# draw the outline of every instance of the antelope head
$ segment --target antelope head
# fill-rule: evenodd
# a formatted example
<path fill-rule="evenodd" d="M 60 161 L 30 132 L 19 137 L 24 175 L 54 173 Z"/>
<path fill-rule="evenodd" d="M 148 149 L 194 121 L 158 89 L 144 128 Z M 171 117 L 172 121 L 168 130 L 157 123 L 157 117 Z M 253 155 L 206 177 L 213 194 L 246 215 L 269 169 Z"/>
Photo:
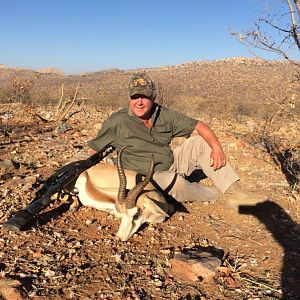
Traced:
<path fill-rule="evenodd" d="M 124 146 L 118 154 L 117 163 L 117 168 L 120 182 L 115 205 L 117 210 L 121 217 L 121 221 L 119 229 L 116 235 L 123 241 L 127 241 L 133 234 L 137 232 L 141 225 L 147 222 L 150 223 L 160 223 L 164 221 L 166 217 L 170 217 L 167 213 L 168 209 L 168 205 L 163 195 L 155 188 L 151 182 L 154 170 L 154 164 L 153 155 L 150 165 L 148 173 L 141 182 L 138 183 L 133 187 L 128 192 L 126 188 L 127 184 L 127 179 L 122 164 L 121 156 L 123 151 L 127 146 Z"/>

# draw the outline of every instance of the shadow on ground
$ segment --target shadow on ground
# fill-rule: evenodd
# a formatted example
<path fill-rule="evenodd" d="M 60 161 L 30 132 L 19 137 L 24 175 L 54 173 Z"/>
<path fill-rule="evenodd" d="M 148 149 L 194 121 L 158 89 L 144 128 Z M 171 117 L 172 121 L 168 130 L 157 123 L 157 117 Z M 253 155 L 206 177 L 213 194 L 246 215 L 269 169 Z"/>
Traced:
<path fill-rule="evenodd" d="M 43 225 L 45 225 L 53 219 L 57 219 L 58 218 L 68 211 L 70 207 L 70 203 L 64 203 L 57 207 L 49 210 L 48 211 L 44 211 L 34 217 L 33 221 L 29 222 L 23 229 L 22 227 L 22 231 L 26 231 L 31 229 L 32 228 L 37 228 Z"/>
<path fill-rule="evenodd" d="M 284 251 L 281 279 L 282 299 L 287 300 L 293 300 L 300 299 L 300 238 L 299 233 L 295 229 L 296 224 L 284 210 L 279 205 L 272 201 L 265 201 L 267 202 L 260 203 L 254 206 L 240 206 L 238 211 L 242 214 L 254 215 L 272 234 L 274 238 L 282 247 Z"/>

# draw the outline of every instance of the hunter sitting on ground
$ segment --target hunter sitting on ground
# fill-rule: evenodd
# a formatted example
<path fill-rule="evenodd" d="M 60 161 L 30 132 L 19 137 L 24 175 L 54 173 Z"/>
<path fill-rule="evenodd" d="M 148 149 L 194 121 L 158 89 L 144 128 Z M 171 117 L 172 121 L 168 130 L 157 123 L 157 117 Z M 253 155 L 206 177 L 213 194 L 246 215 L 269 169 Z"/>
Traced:
<path fill-rule="evenodd" d="M 132 170 L 144 175 L 147 173 L 151 157 L 153 154 L 155 166 L 153 178 L 162 190 L 166 192 L 179 202 L 194 201 L 202 201 L 215 202 L 223 193 L 226 206 L 236 207 L 240 205 L 251 205 L 268 200 L 267 196 L 258 194 L 248 191 L 244 191 L 240 188 L 239 177 L 226 160 L 224 152 L 218 139 L 212 130 L 202 122 L 155 103 L 157 93 L 155 84 L 146 73 L 136 73 L 129 82 L 129 106 L 113 114 L 105 120 L 95 139 L 91 140 L 88 144 L 94 151 L 98 151 L 109 144 L 119 151 L 123 146 L 128 146 L 123 154 L 123 164 L 125 169 Z M 201 170 L 212 180 L 216 188 L 205 186 L 196 182 L 190 182 L 186 179 L 194 170 Z M 170 147 L 171 140 L 175 137 L 187 137 L 184 143 L 172 151 Z"/>

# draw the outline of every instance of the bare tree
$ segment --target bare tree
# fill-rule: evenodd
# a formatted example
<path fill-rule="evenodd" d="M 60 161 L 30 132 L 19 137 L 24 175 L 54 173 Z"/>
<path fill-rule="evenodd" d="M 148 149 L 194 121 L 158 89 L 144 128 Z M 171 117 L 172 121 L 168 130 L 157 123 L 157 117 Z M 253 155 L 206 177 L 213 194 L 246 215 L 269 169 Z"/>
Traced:
<path fill-rule="evenodd" d="M 81 100 L 82 99 L 78 99 L 78 93 L 81 86 L 80 84 L 77 85 L 73 96 L 68 95 L 64 98 L 64 84 L 62 84 L 61 89 L 61 94 L 57 107 L 55 117 L 56 120 L 60 122 L 64 122 L 70 118 L 74 115 L 80 112 L 83 109 L 78 108 L 78 109 L 74 111 L 70 111 L 76 103 L 78 106 Z"/>
<path fill-rule="evenodd" d="M 78 94 L 81 87 L 81 83 L 77 85 L 73 96 L 69 94 L 65 95 L 64 88 L 64 82 L 61 87 L 60 97 L 57 104 L 55 114 L 49 114 L 49 116 L 45 117 L 44 117 L 37 113 L 34 115 L 44 122 L 56 122 L 60 124 L 70 119 L 71 117 L 80 112 L 84 110 L 81 106 L 82 102 L 85 98 L 78 98 Z M 74 106 L 77 105 L 77 109 L 75 111 Z"/>
<path fill-rule="evenodd" d="M 270 1 L 266 2 L 266 7 L 261 17 L 260 17 L 254 22 L 252 30 L 244 30 L 241 32 L 229 32 L 238 38 L 240 42 L 244 44 L 252 54 L 259 56 L 257 50 L 261 50 L 273 53 L 274 55 L 285 59 L 299 66 L 300 66 L 298 60 L 300 52 L 300 29 L 299 25 L 300 17 L 300 0 L 282 0 L 278 1 Z"/>
<path fill-rule="evenodd" d="M 256 56 L 262 57 L 258 53 L 270 52 L 279 58 L 283 58 L 292 63 L 295 67 L 295 74 L 294 80 L 289 83 L 295 86 L 296 92 L 290 97 L 285 97 L 284 99 L 268 98 L 278 107 L 277 111 L 267 118 L 262 136 L 262 140 L 268 152 L 277 165 L 281 168 L 293 190 L 297 190 L 300 194 L 300 154 L 297 154 L 300 150 L 298 141 L 290 143 L 288 147 L 284 143 L 280 143 L 273 137 L 277 129 L 273 125 L 279 121 L 284 115 L 288 116 L 289 121 L 293 118 L 298 127 L 300 123 L 298 113 L 294 113 L 295 107 L 294 99 L 299 92 L 300 78 L 300 62 L 298 61 L 300 53 L 300 0 L 266 1 L 266 7 L 262 15 L 255 21 L 251 30 L 244 30 L 241 32 L 230 32 L 233 36 L 237 37 L 240 42 L 245 45 L 250 52 Z"/>

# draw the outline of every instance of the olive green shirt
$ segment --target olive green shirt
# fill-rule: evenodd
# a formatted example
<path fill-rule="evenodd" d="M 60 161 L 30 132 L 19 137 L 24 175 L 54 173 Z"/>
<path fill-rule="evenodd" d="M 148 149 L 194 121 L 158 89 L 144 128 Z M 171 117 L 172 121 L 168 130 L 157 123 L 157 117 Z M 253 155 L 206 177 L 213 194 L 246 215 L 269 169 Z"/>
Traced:
<path fill-rule="evenodd" d="M 170 144 L 173 137 L 187 137 L 192 133 L 196 126 L 197 120 L 189 117 L 170 109 L 159 105 L 155 103 L 153 107 L 153 113 L 151 119 L 153 124 L 151 128 L 147 128 L 139 118 L 134 115 L 130 108 L 125 108 L 113 114 L 105 120 L 95 139 L 91 140 L 88 144 L 91 148 L 97 151 L 110 144 L 118 151 L 125 145 L 131 146 L 125 149 L 122 155 L 122 161 L 125 169 L 133 170 L 143 175 L 147 175 L 152 155 L 154 157 L 155 171 L 164 171 L 169 169 L 173 162 L 173 153 L 170 147 Z"/>

